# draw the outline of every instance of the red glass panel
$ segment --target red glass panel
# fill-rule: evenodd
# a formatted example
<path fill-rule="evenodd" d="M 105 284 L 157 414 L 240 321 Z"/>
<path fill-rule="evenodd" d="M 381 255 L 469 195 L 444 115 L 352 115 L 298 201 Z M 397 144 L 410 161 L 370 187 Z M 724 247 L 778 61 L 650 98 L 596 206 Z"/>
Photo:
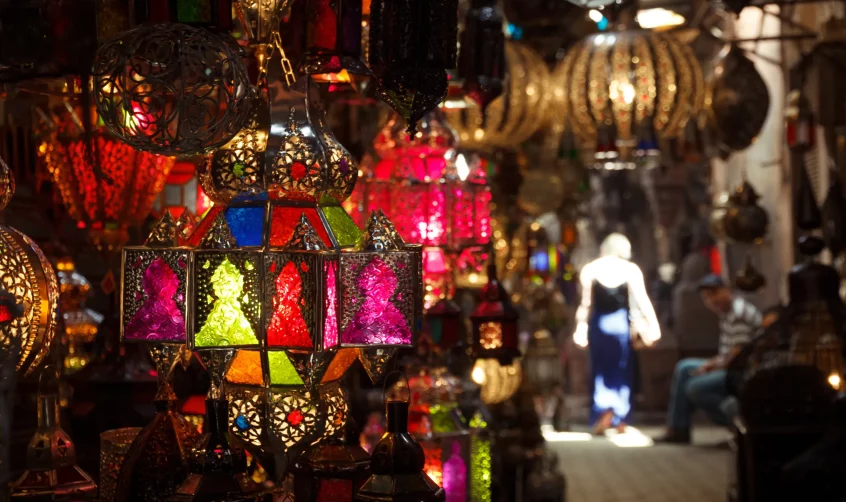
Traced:
<path fill-rule="evenodd" d="M 353 485 L 351 480 L 337 479 L 322 479 L 319 483 L 317 502 L 351 502 L 353 494 Z"/>
<path fill-rule="evenodd" d="M 303 297 L 303 281 L 297 266 L 293 261 L 289 261 L 284 266 L 276 279 L 276 292 L 273 298 L 274 312 L 267 329 L 267 339 L 270 346 L 296 347 L 309 348 L 313 345 L 308 327 L 303 316 L 303 302 L 309 301 Z"/>
<path fill-rule="evenodd" d="M 189 243 L 192 247 L 196 247 L 211 227 L 217 217 L 225 208 L 224 206 L 213 206 L 208 212 L 192 234 L 189 239 Z"/>
<path fill-rule="evenodd" d="M 273 206 L 271 214 L 271 224 L 270 245 L 276 247 L 283 247 L 287 245 L 293 234 L 294 229 L 298 223 L 301 215 L 305 214 L 318 235 L 327 247 L 332 247 L 332 243 L 330 239 L 327 231 L 315 208 L 311 207 L 303 207 Z"/>

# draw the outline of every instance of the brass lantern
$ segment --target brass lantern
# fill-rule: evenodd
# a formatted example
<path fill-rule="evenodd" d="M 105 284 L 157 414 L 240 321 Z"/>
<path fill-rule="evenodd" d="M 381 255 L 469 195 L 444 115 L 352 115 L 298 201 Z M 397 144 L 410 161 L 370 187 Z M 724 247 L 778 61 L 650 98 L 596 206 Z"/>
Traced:
<path fill-rule="evenodd" d="M 19 340 L 20 350 L 17 366 L 18 372 L 25 375 L 30 373 L 40 365 L 50 348 L 56 331 L 59 294 L 59 287 L 56 274 L 46 257 L 33 241 L 15 229 L 4 225 L 0 225 L 0 275 L 5 289 L 15 296 L 17 302 L 23 306 L 23 315 L 14 320 L 9 329 L 9 336 Z M 0 158 L 0 210 L 6 207 L 14 194 L 15 188 L 14 178 L 8 166 Z"/>
<path fill-rule="evenodd" d="M 488 283 L 483 289 L 481 295 L 481 301 L 471 315 L 474 350 L 478 359 L 497 359 L 504 365 L 510 364 L 515 358 L 520 356 L 517 320 L 518 322 L 518 312 L 511 302 L 508 294 L 498 281 L 495 264 L 489 264 L 488 269 Z"/>
<path fill-rule="evenodd" d="M 760 197 L 748 181 L 745 181 L 736 188 L 729 200 L 729 204 L 723 219 L 723 227 L 728 238 L 738 242 L 747 243 L 760 242 L 767 233 L 769 222 L 767 212 L 757 203 Z"/>
<path fill-rule="evenodd" d="M 699 112 L 704 103 L 705 89 L 702 71 L 692 51 L 671 36 L 657 32 L 630 28 L 636 24 L 632 18 L 630 23 L 620 23 L 617 29 L 592 35 L 573 45 L 554 71 L 554 80 L 557 84 L 550 109 L 556 120 L 564 120 L 580 142 L 583 149 L 594 151 L 595 167 L 611 169 L 632 168 L 638 165 L 655 168 L 660 161 L 659 141 L 678 136 L 690 118 Z"/>
<path fill-rule="evenodd" d="M 295 461 L 294 468 L 294 493 L 296 500 L 304 502 L 320 502 L 330 500 L 334 502 L 352 502 L 354 494 L 368 476 L 370 465 L 370 455 L 356 442 L 349 442 L 343 437 L 347 432 L 340 428 L 337 435 L 323 442 L 312 446 Z"/>

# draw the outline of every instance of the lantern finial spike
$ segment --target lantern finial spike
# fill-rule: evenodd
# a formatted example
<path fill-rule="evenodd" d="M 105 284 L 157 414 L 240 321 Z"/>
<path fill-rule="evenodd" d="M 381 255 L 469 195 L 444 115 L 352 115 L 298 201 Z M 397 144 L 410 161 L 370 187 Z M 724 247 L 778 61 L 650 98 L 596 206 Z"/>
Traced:
<path fill-rule="evenodd" d="M 362 248 L 367 251 L 387 251 L 397 249 L 397 246 L 391 237 L 389 228 L 380 219 L 375 211 L 372 211 L 366 226 L 366 231 L 362 240 Z"/>
<path fill-rule="evenodd" d="M 163 215 L 155 225 L 144 244 L 149 247 L 172 247 L 178 245 L 178 231 L 176 222 L 173 218 L 168 210 L 165 210 Z"/>
<path fill-rule="evenodd" d="M 388 218 L 385 214 L 382 209 L 378 209 L 376 213 L 376 217 L 379 222 L 387 229 L 389 236 L 396 247 L 401 247 L 405 245 L 404 241 L 394 225 Z"/>
<path fill-rule="evenodd" d="M 287 244 L 285 249 L 309 251 L 316 251 L 325 250 L 326 246 L 317 234 L 313 226 L 308 219 L 305 213 L 302 213 L 298 223 L 294 230 L 291 238 Z"/>
<path fill-rule="evenodd" d="M 231 249 L 236 247 L 237 243 L 231 232 L 223 213 L 219 213 L 208 232 L 201 241 L 198 248 L 203 249 Z"/>

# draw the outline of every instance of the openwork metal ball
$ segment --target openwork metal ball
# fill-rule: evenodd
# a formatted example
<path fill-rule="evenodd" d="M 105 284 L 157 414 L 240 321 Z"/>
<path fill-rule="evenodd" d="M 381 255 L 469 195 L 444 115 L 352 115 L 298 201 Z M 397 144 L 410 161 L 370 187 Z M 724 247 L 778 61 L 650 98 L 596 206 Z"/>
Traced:
<path fill-rule="evenodd" d="M 14 296 L 17 303 L 23 306 L 23 315 L 13 320 L 8 331 L 11 338 L 16 338 L 21 347 L 17 367 L 19 374 L 27 374 L 39 366 L 50 349 L 56 330 L 59 293 L 59 287 L 56 275 L 47 258 L 40 249 L 30 238 L 11 227 L 0 225 L 0 282 L 2 288 Z M 0 202 L 4 207 L 14 190 L 14 180 L 8 167 L 0 158 Z M 4 350 L 6 344 L 11 343 L 9 338 L 0 338 L 0 350 Z"/>
<path fill-rule="evenodd" d="M 199 154 L 222 146 L 231 140 L 246 124 L 251 114 L 250 99 L 253 94 L 248 75 L 236 45 L 206 30 L 180 24 L 165 23 L 138 27 L 104 43 L 96 53 L 92 72 L 94 79 L 93 92 L 98 111 L 109 131 L 122 141 L 137 149 L 166 155 Z"/>
<path fill-rule="evenodd" d="M 750 183 L 746 181 L 739 186 L 731 197 L 723 221 L 726 236 L 734 241 L 744 243 L 758 243 L 766 235 L 768 227 L 768 213 L 757 203 L 759 197 Z"/>

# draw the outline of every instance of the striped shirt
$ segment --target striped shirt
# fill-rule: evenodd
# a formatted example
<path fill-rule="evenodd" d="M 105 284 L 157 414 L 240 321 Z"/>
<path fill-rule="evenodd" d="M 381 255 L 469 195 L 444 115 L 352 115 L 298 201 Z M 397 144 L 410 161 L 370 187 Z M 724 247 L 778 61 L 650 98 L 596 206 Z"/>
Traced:
<path fill-rule="evenodd" d="M 720 316 L 719 356 L 726 356 L 736 347 L 744 345 L 750 341 L 762 323 L 762 314 L 756 306 L 741 296 L 734 296 L 730 310 L 725 314 Z"/>

